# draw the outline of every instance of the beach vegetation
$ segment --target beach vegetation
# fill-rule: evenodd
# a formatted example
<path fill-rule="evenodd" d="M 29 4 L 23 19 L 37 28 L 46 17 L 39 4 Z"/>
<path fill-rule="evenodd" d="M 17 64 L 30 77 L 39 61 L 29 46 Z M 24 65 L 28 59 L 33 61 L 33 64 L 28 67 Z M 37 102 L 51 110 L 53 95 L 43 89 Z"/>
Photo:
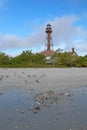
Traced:
<path fill-rule="evenodd" d="M 35 53 L 37 54 L 32 53 L 32 51 L 26 50 L 27 51 L 23 51 L 20 55 L 14 57 L 10 57 L 10 56 L 5 54 L 5 53 L 0 52 L 0 68 L 6 67 L 7 68 L 41 68 L 56 67 L 56 68 L 63 67 L 87 67 L 87 55 L 83 56 L 78 56 L 76 52 L 69 52 L 55 51 L 53 56 L 52 57 L 48 59 L 40 53 Z"/>

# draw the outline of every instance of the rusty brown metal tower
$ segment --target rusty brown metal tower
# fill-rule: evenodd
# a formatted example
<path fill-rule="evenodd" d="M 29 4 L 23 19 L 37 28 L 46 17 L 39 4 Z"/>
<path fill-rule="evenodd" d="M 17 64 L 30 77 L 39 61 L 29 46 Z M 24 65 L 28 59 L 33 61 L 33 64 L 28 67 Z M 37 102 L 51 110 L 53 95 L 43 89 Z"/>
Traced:
<path fill-rule="evenodd" d="M 53 50 L 52 38 L 51 33 L 52 33 L 52 29 L 50 24 L 47 24 L 46 31 L 45 31 L 47 34 L 47 36 L 46 40 L 48 41 L 46 41 L 47 43 L 46 42 L 47 50 Z"/>
<path fill-rule="evenodd" d="M 52 29 L 50 24 L 47 24 L 46 29 L 45 31 L 47 35 L 46 40 L 46 45 L 45 43 L 46 47 L 46 48 L 47 49 L 42 52 L 40 53 L 47 57 L 51 57 L 54 53 L 53 48 L 52 39 L 51 32 L 52 34 Z"/>

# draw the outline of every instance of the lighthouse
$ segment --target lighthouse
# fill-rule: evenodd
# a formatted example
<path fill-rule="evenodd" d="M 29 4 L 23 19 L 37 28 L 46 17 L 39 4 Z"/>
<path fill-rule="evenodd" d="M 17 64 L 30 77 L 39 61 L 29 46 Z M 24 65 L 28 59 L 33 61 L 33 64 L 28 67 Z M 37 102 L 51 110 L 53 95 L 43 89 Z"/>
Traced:
<path fill-rule="evenodd" d="M 52 36 L 52 29 L 51 24 L 48 23 L 46 26 L 46 31 L 45 29 L 46 35 L 46 45 L 45 43 L 46 47 L 46 50 L 42 52 L 43 55 L 47 57 L 51 57 L 54 53 L 53 49 Z"/>
<path fill-rule="evenodd" d="M 47 50 L 49 50 L 53 49 L 52 39 L 51 32 L 52 34 L 52 29 L 50 24 L 47 24 L 46 30 L 47 36 L 47 40 L 46 38 L 47 42 Z"/>

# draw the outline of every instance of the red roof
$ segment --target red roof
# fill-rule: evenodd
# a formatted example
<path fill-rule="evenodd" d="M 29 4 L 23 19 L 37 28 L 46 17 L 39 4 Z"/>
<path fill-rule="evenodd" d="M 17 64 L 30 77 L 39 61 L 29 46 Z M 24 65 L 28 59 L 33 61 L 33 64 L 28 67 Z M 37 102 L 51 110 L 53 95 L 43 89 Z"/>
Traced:
<path fill-rule="evenodd" d="M 43 54 L 45 56 L 52 56 L 54 53 L 54 51 L 50 50 L 46 50 L 40 53 Z"/>

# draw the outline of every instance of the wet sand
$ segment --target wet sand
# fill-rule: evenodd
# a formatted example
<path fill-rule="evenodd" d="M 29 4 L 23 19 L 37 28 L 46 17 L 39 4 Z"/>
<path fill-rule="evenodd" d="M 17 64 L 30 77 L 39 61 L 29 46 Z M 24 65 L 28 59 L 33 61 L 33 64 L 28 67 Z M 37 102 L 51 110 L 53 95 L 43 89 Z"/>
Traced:
<path fill-rule="evenodd" d="M 55 68 L 43 69 L 38 68 L 24 69 L 2 69 L 1 67 L 0 72 L 0 130 L 16 130 L 14 129 L 23 130 L 87 130 L 87 68 L 63 68 L 59 69 Z"/>

